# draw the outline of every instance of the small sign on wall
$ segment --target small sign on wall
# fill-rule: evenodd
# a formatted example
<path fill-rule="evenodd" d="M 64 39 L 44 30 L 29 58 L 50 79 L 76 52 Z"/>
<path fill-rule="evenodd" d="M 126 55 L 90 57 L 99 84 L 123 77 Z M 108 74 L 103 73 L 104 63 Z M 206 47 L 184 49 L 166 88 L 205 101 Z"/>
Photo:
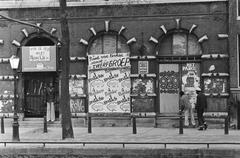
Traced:
<path fill-rule="evenodd" d="M 28 47 L 22 47 L 22 71 L 25 72 L 30 72 L 49 71 L 56 71 L 56 46 L 32 46 Z"/>
<path fill-rule="evenodd" d="M 148 74 L 149 70 L 148 72 L 149 65 L 148 61 L 138 61 L 138 74 Z"/>

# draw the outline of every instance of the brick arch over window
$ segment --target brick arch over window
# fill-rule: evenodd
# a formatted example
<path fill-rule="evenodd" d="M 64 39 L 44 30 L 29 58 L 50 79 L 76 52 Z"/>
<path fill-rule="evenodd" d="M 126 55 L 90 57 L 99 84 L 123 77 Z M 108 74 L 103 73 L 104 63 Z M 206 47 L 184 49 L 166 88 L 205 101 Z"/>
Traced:
<path fill-rule="evenodd" d="M 123 36 L 114 31 L 110 31 L 108 32 L 100 32 L 95 36 L 91 38 L 89 43 L 88 52 L 90 54 L 107 54 L 124 53 L 129 53 L 130 51 L 130 49 L 128 45 L 127 44 L 127 39 Z"/>
<path fill-rule="evenodd" d="M 164 55 L 171 56 L 183 56 L 200 55 L 202 54 L 202 50 L 201 46 L 198 41 L 198 39 L 194 34 L 190 34 L 184 31 L 179 32 L 173 31 L 165 35 L 161 37 L 160 36 L 159 43 L 156 47 L 156 51 L 157 51 L 159 56 L 166 56 Z"/>
<path fill-rule="evenodd" d="M 29 36 L 24 38 L 21 42 L 21 45 L 24 46 L 45 46 L 43 45 L 47 46 L 46 45 L 52 46 L 50 45 L 57 45 L 57 41 L 58 42 L 56 38 L 51 37 L 48 35 L 44 33 L 32 32 L 34 33 L 29 34 Z"/>
<path fill-rule="evenodd" d="M 116 32 L 112 31 L 105 32 L 96 33 L 96 35 L 90 38 L 87 50 L 88 52 L 88 113 L 130 113 L 131 110 L 130 105 L 130 95 L 131 85 L 130 78 L 131 68 L 130 64 L 129 57 L 130 50 L 127 44 L 127 40 L 121 35 Z"/>

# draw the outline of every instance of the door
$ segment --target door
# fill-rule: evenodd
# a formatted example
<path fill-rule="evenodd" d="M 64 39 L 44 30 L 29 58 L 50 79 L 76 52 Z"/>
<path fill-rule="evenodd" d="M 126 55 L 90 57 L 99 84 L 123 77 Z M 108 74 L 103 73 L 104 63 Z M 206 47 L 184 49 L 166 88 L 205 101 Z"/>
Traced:
<path fill-rule="evenodd" d="M 195 107 L 196 99 L 196 94 L 195 89 L 200 86 L 200 63 L 184 63 L 180 64 L 159 64 L 159 88 L 160 108 L 160 113 L 175 113 L 179 111 L 179 92 L 180 90 L 190 94 L 190 100 L 192 107 Z"/>
<path fill-rule="evenodd" d="M 24 103 L 25 101 L 24 108 L 25 116 L 28 117 L 44 117 L 42 116 L 46 115 L 46 111 L 45 92 L 45 87 L 49 85 L 49 82 L 53 82 L 56 90 L 58 87 L 56 81 L 56 74 L 51 72 L 38 72 L 36 73 L 25 73 L 24 76 Z M 57 109 L 55 105 L 55 110 Z"/>
<path fill-rule="evenodd" d="M 177 113 L 179 110 L 179 81 L 180 77 L 179 72 L 179 65 L 177 64 L 159 64 L 159 92 L 160 98 L 159 96 L 160 102 L 160 113 Z"/>

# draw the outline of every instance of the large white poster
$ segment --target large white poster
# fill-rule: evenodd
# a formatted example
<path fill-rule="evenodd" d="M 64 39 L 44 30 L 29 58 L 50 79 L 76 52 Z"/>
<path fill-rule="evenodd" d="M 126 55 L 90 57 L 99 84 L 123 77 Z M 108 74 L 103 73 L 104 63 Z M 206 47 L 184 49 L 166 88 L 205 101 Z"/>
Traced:
<path fill-rule="evenodd" d="M 105 113 L 126 113 L 130 112 L 130 66 L 129 58 L 127 53 L 121 53 L 117 54 L 109 54 L 89 55 L 88 58 L 89 63 L 88 80 L 89 108 L 89 112 L 92 113 L 102 112 Z"/>
<path fill-rule="evenodd" d="M 196 91 L 196 87 L 199 87 L 200 85 L 200 64 L 198 63 L 185 63 L 187 64 L 182 64 L 182 89 L 185 93 L 189 93 L 191 97 L 190 100 L 190 102 L 193 108 L 195 108 L 196 98 L 197 96 Z"/>

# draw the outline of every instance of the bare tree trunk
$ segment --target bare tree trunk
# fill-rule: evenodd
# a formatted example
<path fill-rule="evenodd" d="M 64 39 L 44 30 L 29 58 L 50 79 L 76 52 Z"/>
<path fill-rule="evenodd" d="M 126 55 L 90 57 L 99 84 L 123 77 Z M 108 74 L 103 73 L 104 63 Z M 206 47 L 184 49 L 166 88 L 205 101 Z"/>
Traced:
<path fill-rule="evenodd" d="M 66 0 L 59 0 L 60 6 L 60 12 L 61 16 L 60 19 L 62 38 L 62 47 L 60 48 L 60 52 L 62 60 L 62 64 L 61 81 L 61 92 L 60 105 L 62 117 L 62 139 L 69 138 L 74 138 L 73 130 L 72 125 L 71 118 L 70 105 L 69 86 L 69 67 L 70 62 L 68 61 L 70 60 L 69 53 L 70 49 L 69 48 L 70 41 L 69 36 L 69 31 L 67 18 L 66 5 Z"/>

